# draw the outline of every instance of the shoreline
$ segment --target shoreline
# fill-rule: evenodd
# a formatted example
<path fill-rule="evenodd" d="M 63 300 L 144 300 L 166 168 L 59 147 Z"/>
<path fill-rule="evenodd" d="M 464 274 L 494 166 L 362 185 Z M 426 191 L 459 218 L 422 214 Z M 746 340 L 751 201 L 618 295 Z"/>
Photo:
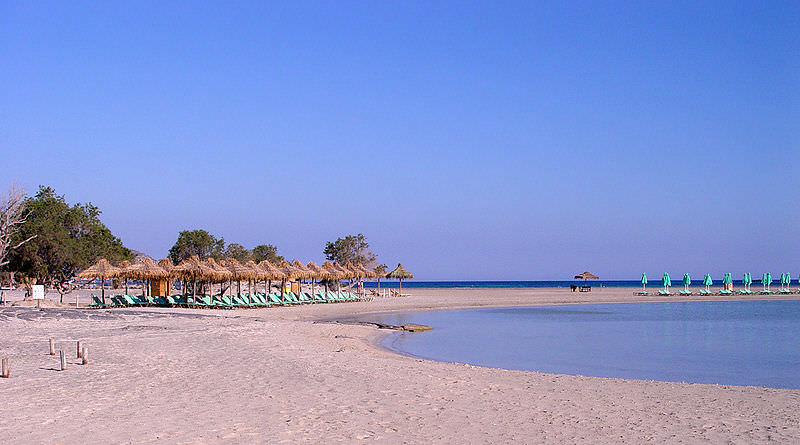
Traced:
<path fill-rule="evenodd" d="M 0 355 L 11 359 L 12 378 L 0 380 L 8 401 L 0 406 L 0 434 L 13 441 L 33 443 L 138 442 L 175 443 L 211 443 L 312 442 L 445 443 L 478 441 L 492 443 L 527 442 L 546 443 L 605 442 L 624 443 L 696 441 L 761 443 L 773 440 L 792 443 L 800 439 L 800 390 L 620 379 L 509 370 L 415 358 L 379 346 L 391 330 L 319 321 L 397 311 L 618 302 L 638 302 L 624 290 L 606 288 L 589 296 L 549 289 L 506 290 L 486 289 L 410 291 L 411 297 L 376 299 L 369 302 L 310 305 L 234 311 L 144 308 L 91 310 L 16 308 L 0 308 Z M 90 350 L 90 364 L 83 367 L 70 358 L 67 371 L 57 372 L 55 360 L 46 353 L 48 336 L 74 357 L 74 341 L 81 340 Z"/>

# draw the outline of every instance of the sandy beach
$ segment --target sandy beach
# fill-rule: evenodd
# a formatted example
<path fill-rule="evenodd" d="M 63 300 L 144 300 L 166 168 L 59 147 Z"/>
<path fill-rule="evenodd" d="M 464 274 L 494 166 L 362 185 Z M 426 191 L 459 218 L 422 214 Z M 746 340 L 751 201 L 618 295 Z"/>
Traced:
<path fill-rule="evenodd" d="M 634 297 L 631 289 L 597 288 L 592 293 L 572 293 L 567 289 L 408 289 L 411 297 L 378 299 L 367 302 L 224 311 L 132 308 L 107 310 L 0 307 L 0 356 L 10 358 L 11 379 L 0 379 L 0 436 L 5 443 L 324 443 L 335 442 L 420 443 L 794 443 L 800 440 L 800 391 L 795 390 L 598 378 L 493 369 L 415 359 L 379 348 L 378 341 L 392 331 L 323 321 L 375 312 L 484 306 L 647 301 L 674 301 L 678 298 Z M 48 355 L 48 337 L 69 356 L 67 371 L 58 371 L 59 358 Z M 74 352 L 76 339 L 88 347 L 89 365 L 79 365 Z"/>

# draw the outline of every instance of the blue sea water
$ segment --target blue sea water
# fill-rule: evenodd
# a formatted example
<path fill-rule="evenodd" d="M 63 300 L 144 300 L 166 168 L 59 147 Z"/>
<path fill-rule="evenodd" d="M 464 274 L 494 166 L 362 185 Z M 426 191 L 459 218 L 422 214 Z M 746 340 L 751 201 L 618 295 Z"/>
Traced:
<path fill-rule="evenodd" d="M 423 358 L 501 368 L 604 377 L 737 385 L 747 385 L 800 389 L 800 301 L 733 301 L 729 302 L 685 302 L 606 304 L 450 310 L 387 314 L 369 318 L 388 324 L 417 323 L 432 326 L 434 330 L 420 333 L 399 332 L 386 338 L 383 345 L 399 352 Z"/>
<path fill-rule="evenodd" d="M 403 288 L 560 288 L 565 288 L 571 285 L 583 284 L 583 280 L 566 280 L 528 281 L 427 281 L 405 280 L 401 283 Z M 588 285 L 595 287 L 641 287 L 640 280 L 589 280 Z M 399 284 L 396 280 L 384 280 L 379 283 L 382 288 L 397 288 Z M 651 290 L 661 289 L 660 279 L 650 281 L 647 287 Z M 673 281 L 673 289 L 683 288 L 681 277 Z M 365 281 L 364 285 L 368 288 L 377 288 L 377 281 Z M 694 280 L 692 288 L 701 288 L 701 280 Z M 722 279 L 714 281 L 713 287 L 721 287 Z M 741 280 L 732 280 L 735 287 L 741 287 Z M 753 290 L 760 286 L 760 281 L 753 284 Z"/>

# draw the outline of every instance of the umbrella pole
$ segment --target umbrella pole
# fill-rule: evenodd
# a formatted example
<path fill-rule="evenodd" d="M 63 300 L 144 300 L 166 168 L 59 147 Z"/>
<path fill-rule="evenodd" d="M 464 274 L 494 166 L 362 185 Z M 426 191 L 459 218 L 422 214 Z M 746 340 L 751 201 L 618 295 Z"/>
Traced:
<path fill-rule="evenodd" d="M 281 282 L 281 300 L 282 302 L 286 301 L 284 299 L 285 283 L 285 279 L 282 279 Z"/>
<path fill-rule="evenodd" d="M 103 303 L 103 305 L 105 305 L 104 286 L 104 276 L 101 275 L 101 295 Z"/>
<path fill-rule="evenodd" d="M 252 302 L 251 297 L 252 299 L 252 281 L 250 280 L 248 280 L 248 304 L 251 304 Z"/>

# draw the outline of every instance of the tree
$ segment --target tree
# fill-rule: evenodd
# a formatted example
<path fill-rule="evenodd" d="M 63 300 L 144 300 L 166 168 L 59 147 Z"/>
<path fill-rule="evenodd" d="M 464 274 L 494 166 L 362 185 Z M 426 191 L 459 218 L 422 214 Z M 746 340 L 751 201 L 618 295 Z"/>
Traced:
<path fill-rule="evenodd" d="M 20 247 L 24 244 L 35 238 L 35 234 L 23 239 L 17 239 L 16 234 L 22 227 L 25 222 L 28 215 L 25 205 L 25 194 L 23 189 L 15 185 L 10 185 L 7 196 L 0 195 L 0 267 L 5 266 L 8 262 L 7 258 L 11 251 Z"/>
<path fill-rule="evenodd" d="M 25 199 L 27 218 L 15 235 L 15 242 L 35 237 L 11 253 L 9 267 L 47 286 L 55 288 L 62 296 L 72 290 L 71 281 L 79 271 L 86 268 L 101 258 L 107 258 L 111 263 L 133 258 L 131 252 L 99 219 L 101 211 L 91 203 L 70 205 L 50 187 L 40 186 L 37 194 L 33 197 Z"/>
<path fill-rule="evenodd" d="M 266 260 L 274 264 L 280 263 L 286 259 L 282 256 L 278 255 L 276 246 L 272 245 L 262 245 L 264 244 L 253 247 L 252 252 L 253 260 L 257 263 Z"/>
<path fill-rule="evenodd" d="M 178 236 L 176 243 L 169 249 L 169 256 L 172 262 L 176 264 L 196 254 L 202 260 L 210 257 L 218 260 L 222 258 L 225 247 L 225 243 L 223 238 L 217 238 L 204 230 L 198 229 L 199 230 L 181 231 Z"/>
<path fill-rule="evenodd" d="M 354 264 L 362 264 L 367 267 L 371 267 L 378 257 L 369 250 L 369 245 L 364 234 L 358 234 L 356 235 L 350 235 L 340 238 L 333 242 L 326 242 L 325 247 L 323 252 L 327 260 L 336 261 L 340 263 L 352 262 Z"/>
<path fill-rule="evenodd" d="M 230 259 L 235 259 L 241 263 L 245 263 L 253 258 L 252 253 L 242 245 L 237 243 L 231 243 L 226 247 L 224 257 Z"/>

